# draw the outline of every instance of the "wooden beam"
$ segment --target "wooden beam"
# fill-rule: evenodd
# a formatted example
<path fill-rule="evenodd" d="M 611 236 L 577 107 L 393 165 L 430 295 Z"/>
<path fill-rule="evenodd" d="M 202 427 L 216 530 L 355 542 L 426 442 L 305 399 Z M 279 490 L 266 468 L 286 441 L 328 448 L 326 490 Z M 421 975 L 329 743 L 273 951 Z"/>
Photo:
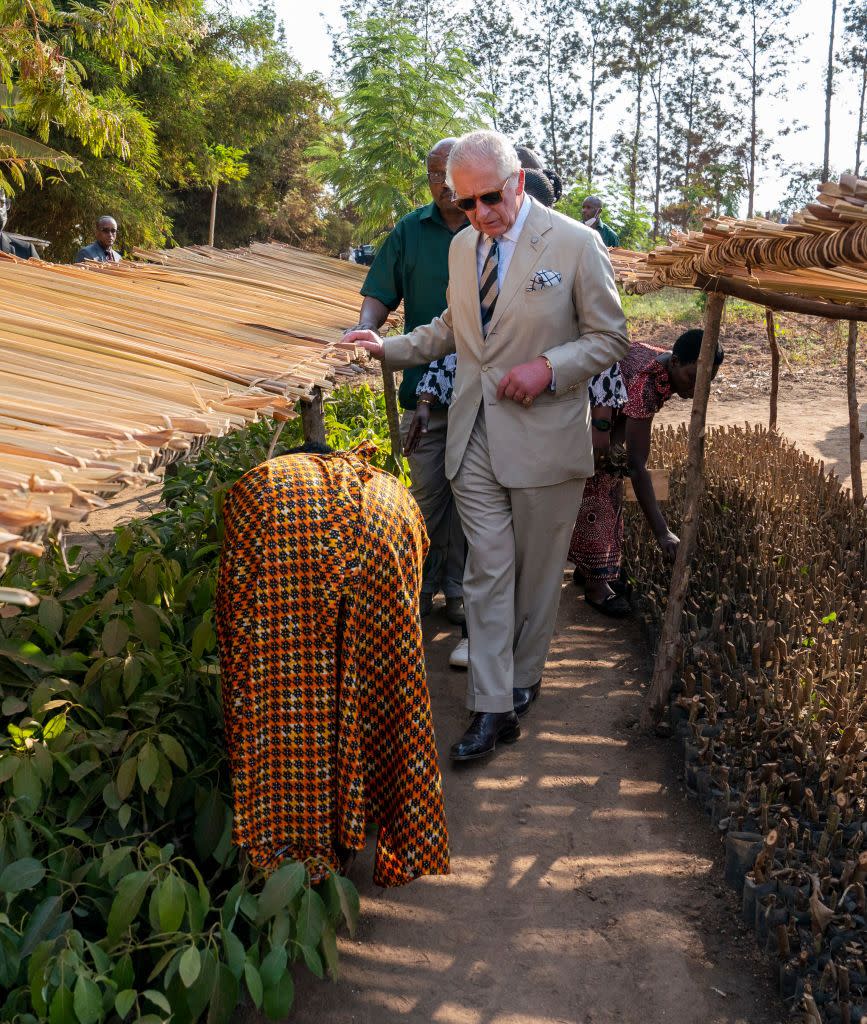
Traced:
<path fill-rule="evenodd" d="M 704 334 L 698 361 L 696 383 L 690 420 L 685 485 L 686 500 L 678 547 L 650 687 L 642 713 L 642 726 L 648 730 L 660 722 L 667 707 L 675 669 L 679 660 L 681 640 L 680 630 L 682 613 L 691 572 L 691 562 L 696 544 L 700 503 L 704 488 L 704 452 L 707 408 L 712 378 L 714 356 L 718 343 L 725 298 L 720 292 L 711 292 L 706 306 Z"/>
<path fill-rule="evenodd" d="M 389 369 L 383 360 L 381 365 L 384 390 L 384 395 L 392 455 L 394 462 L 393 473 L 399 476 L 401 470 L 402 448 L 399 429 L 399 413 L 393 371 Z"/>
<path fill-rule="evenodd" d="M 326 438 L 323 397 L 321 387 L 313 387 L 310 399 L 301 401 L 301 413 L 303 434 L 305 442 L 322 445 L 326 445 Z"/>
<path fill-rule="evenodd" d="M 856 382 L 856 367 L 858 324 L 853 320 L 849 324 L 847 351 L 847 390 L 850 445 L 850 458 L 853 500 L 860 507 L 864 502 L 864 493 L 861 466 L 860 426 Z"/>
<path fill-rule="evenodd" d="M 854 320 L 861 322 L 867 321 L 867 308 L 821 301 L 757 288 L 729 278 L 714 276 L 696 275 L 694 282 L 695 287 L 708 292 L 716 292 L 726 296 L 736 297 L 771 309 L 836 319 Z"/>
<path fill-rule="evenodd" d="M 771 354 L 771 378 L 769 424 L 769 430 L 776 431 L 777 425 L 780 353 L 776 338 L 774 318 L 772 309 L 766 308 L 765 312 L 766 322 L 766 328 Z"/>

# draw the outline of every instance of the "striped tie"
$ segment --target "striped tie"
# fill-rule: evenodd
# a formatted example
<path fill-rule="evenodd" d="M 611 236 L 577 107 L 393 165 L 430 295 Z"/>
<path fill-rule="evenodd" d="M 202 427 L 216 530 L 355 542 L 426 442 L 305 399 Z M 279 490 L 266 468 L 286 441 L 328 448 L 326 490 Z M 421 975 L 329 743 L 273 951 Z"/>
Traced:
<path fill-rule="evenodd" d="M 480 295 L 481 317 L 483 336 L 487 336 L 488 330 L 494 311 L 499 292 L 498 281 L 498 244 L 497 239 L 493 238 L 483 266 L 480 281 Z"/>

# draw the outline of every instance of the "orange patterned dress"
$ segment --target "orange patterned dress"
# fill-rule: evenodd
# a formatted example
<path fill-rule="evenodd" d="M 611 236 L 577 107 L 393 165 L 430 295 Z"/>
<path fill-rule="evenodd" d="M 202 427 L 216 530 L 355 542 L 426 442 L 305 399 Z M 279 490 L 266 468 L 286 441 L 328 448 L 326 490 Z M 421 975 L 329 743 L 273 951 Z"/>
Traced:
<path fill-rule="evenodd" d="M 224 510 L 226 532 L 218 582 L 217 613 L 225 722 L 234 797 L 233 838 L 260 868 L 271 869 L 286 857 L 306 860 L 314 879 L 338 866 L 337 848 L 362 849 L 368 824 L 379 824 L 373 880 L 383 886 L 399 885 L 423 874 L 448 874 L 450 855 L 425 669 L 417 600 L 427 543 L 422 516 L 407 490 L 394 477 L 368 466 L 365 448 L 325 455 L 294 454 L 271 460 L 246 473 L 229 491 Z"/>

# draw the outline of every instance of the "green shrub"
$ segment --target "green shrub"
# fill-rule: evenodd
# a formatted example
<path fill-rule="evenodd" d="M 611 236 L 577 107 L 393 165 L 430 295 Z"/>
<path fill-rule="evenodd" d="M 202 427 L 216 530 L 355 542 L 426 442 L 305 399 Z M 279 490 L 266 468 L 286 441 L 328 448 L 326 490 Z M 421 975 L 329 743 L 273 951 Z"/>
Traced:
<path fill-rule="evenodd" d="M 148 1024 L 227 1021 L 240 999 L 247 997 L 273 1019 L 285 1017 L 293 1001 L 292 965 L 303 964 L 320 977 L 337 969 L 335 930 L 343 921 L 352 929 L 359 905 L 351 882 L 335 874 L 314 888 L 302 863 L 288 862 L 266 881 L 232 845 L 228 771 L 224 750 L 213 612 L 222 497 L 230 483 L 265 456 L 275 425 L 266 421 L 210 443 L 165 484 L 166 510 L 117 530 L 114 544 L 95 561 L 70 572 L 56 549 L 39 561 L 18 557 L 3 582 L 38 592 L 42 603 L 30 612 L 8 609 L 0 621 L 0 697 L 5 737 L 0 740 L 0 992 L 2 1021 L 74 1024 L 135 1020 Z M 329 438 L 341 447 L 371 436 L 380 447 L 382 465 L 389 459 L 382 398 L 365 388 L 340 392 L 328 403 Z M 284 427 L 280 449 L 300 441 L 300 423 Z"/>

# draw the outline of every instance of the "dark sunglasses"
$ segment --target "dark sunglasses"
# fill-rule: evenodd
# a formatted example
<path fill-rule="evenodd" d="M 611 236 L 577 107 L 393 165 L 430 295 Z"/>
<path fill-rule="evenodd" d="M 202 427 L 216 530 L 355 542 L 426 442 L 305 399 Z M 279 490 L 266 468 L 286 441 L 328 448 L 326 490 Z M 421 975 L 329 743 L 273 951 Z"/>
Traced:
<path fill-rule="evenodd" d="M 453 201 L 455 206 L 464 212 L 469 212 L 475 209 L 479 200 L 487 206 L 492 206 L 500 204 L 503 200 L 505 187 L 514 175 L 510 175 L 499 188 L 476 196 L 462 197 L 455 196 Z"/>

